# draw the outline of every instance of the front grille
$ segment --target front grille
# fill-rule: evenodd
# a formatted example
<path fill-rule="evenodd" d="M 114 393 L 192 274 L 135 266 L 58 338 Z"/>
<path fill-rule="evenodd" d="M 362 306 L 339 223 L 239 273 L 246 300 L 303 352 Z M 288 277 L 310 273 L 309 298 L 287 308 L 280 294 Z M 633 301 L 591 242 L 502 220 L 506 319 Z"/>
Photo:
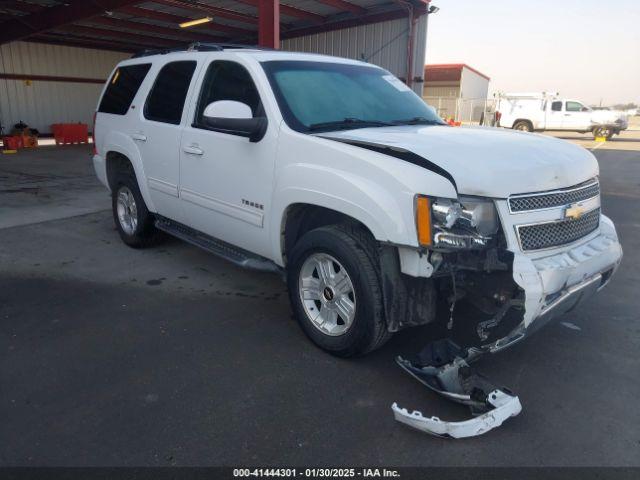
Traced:
<path fill-rule="evenodd" d="M 587 213 L 578 219 L 571 219 L 530 225 L 518 226 L 517 229 L 522 250 L 526 251 L 543 249 L 560 246 L 574 242 L 594 231 L 598 228 L 600 216 L 600 207 Z"/>
<path fill-rule="evenodd" d="M 583 186 L 574 187 L 570 189 L 556 191 L 547 193 L 523 196 L 513 197 L 509 199 L 509 205 L 511 212 L 521 212 L 539 210 L 567 205 L 592 198 L 600 194 L 599 183 L 590 181 L 590 183 Z"/>

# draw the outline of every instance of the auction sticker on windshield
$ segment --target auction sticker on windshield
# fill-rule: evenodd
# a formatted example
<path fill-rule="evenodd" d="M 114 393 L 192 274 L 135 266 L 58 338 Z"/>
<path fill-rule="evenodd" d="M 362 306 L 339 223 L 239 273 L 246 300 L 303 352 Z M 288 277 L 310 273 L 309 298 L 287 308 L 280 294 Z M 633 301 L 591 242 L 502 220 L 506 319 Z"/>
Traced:
<path fill-rule="evenodd" d="M 386 75 L 382 77 L 382 78 L 392 85 L 398 90 L 402 92 L 408 91 L 412 90 L 405 84 L 400 80 L 392 75 Z"/>

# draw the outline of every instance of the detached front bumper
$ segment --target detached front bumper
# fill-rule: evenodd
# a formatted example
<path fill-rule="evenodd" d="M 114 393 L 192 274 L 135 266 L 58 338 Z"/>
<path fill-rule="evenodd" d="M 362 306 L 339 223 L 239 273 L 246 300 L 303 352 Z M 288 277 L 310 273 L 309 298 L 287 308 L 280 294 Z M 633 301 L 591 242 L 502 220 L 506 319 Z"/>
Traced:
<path fill-rule="evenodd" d="M 525 310 L 522 323 L 508 335 L 485 348 L 494 352 L 511 345 L 542 326 L 550 320 L 571 310 L 582 301 L 601 289 L 607 284 L 618 267 L 622 257 L 622 251 L 614 225 L 608 217 L 601 216 L 600 229 L 598 234 L 590 239 L 562 252 L 539 258 L 534 258 L 522 253 L 514 253 L 513 276 L 515 282 L 525 291 Z"/>

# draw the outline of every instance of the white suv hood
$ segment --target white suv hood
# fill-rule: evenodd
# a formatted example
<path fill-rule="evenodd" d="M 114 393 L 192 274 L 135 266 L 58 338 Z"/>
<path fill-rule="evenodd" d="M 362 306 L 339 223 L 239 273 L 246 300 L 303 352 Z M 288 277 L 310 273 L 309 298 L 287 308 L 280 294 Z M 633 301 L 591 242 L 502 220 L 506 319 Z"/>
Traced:
<path fill-rule="evenodd" d="M 598 175 L 598 164 L 594 156 L 582 147 L 552 137 L 485 127 L 411 126 L 371 128 L 325 133 L 320 136 L 343 141 L 353 141 L 407 150 L 435 164 L 445 170 L 454 178 L 459 193 L 463 194 L 497 198 L 505 198 L 512 194 L 545 191 L 576 185 Z"/>

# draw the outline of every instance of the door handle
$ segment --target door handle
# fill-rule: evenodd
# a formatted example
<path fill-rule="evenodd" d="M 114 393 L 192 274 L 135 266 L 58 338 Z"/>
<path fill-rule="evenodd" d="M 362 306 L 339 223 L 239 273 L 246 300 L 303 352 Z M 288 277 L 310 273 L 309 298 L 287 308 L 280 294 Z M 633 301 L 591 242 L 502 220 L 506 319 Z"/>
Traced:
<path fill-rule="evenodd" d="M 147 137 L 144 134 L 140 133 L 133 133 L 135 134 L 131 134 L 131 138 L 138 141 L 145 142 L 147 141 Z"/>
<path fill-rule="evenodd" d="M 564 116 L 571 116 L 571 114 L 567 113 L 565 113 Z"/>
<path fill-rule="evenodd" d="M 183 149 L 184 152 L 191 155 L 196 155 L 200 156 L 204 154 L 204 151 L 198 147 L 193 145 L 189 145 L 191 146 L 185 146 Z"/>

